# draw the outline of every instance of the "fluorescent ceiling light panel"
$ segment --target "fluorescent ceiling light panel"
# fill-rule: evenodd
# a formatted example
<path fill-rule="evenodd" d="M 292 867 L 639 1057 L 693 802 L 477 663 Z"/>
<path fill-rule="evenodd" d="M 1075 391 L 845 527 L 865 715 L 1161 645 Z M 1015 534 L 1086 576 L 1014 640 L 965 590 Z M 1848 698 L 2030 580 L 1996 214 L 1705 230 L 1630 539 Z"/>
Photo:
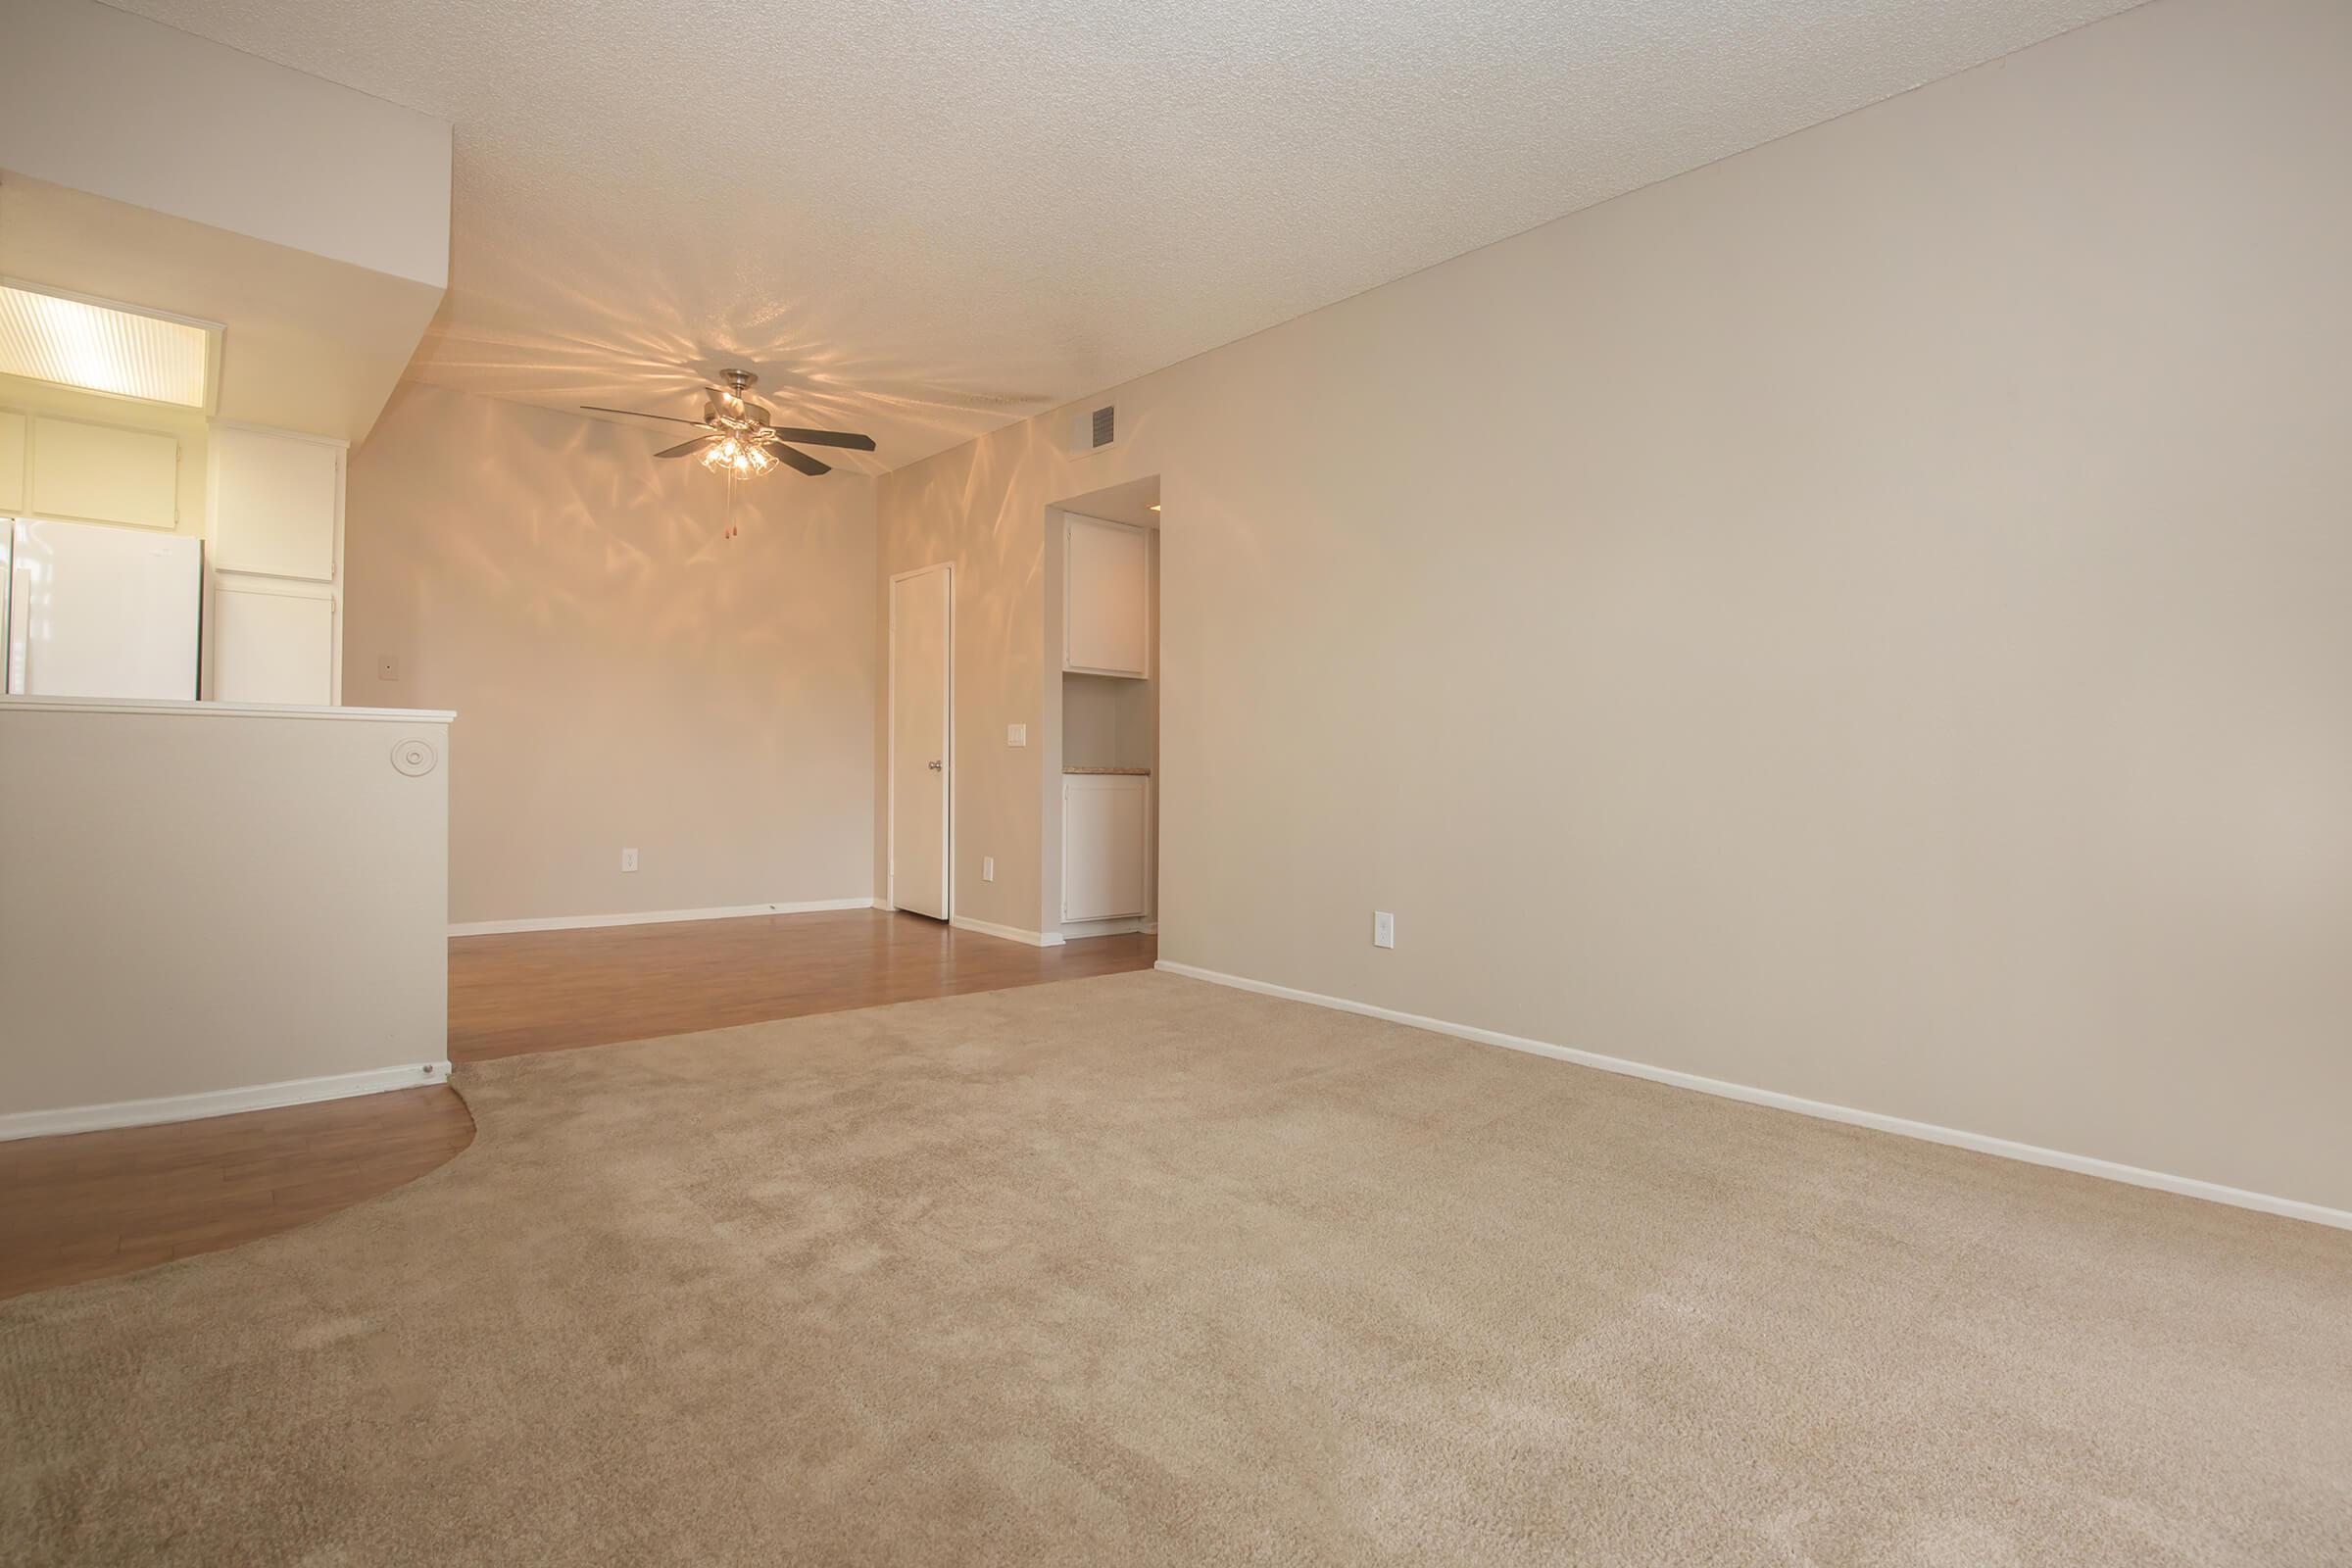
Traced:
<path fill-rule="evenodd" d="M 210 410 L 215 345 L 222 328 L 217 324 L 47 290 L 12 280 L 0 280 L 0 372 L 111 395 Z"/>

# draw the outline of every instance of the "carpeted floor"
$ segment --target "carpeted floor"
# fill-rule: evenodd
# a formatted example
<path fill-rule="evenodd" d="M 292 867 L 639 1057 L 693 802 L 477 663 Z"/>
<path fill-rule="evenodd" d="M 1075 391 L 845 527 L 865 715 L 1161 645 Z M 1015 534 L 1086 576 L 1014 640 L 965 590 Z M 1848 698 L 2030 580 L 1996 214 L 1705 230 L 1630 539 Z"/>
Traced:
<path fill-rule="evenodd" d="M 276 1239 L 0 1305 L 0 1558 L 13 1563 L 1332 1563 L 2320 1565 L 2352 1561 L 2352 1236 L 1750 1107 L 1148 972 L 496 1062 L 461 1073 L 480 1133 L 470 1152 L 412 1187 Z"/>

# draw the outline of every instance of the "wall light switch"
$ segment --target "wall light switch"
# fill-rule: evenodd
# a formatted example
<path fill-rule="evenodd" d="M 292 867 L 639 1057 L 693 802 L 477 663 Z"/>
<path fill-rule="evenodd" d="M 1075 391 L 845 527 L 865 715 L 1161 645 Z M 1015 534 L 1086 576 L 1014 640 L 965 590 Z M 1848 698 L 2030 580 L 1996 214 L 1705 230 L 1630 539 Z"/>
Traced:
<path fill-rule="evenodd" d="M 376 672 L 379 680 L 394 681 L 398 679 L 398 667 L 397 659 L 392 655 L 379 656 L 376 664 Z"/>
<path fill-rule="evenodd" d="M 1391 949 L 1395 948 L 1395 915 L 1387 911 L 1375 911 L 1373 919 L 1373 945 L 1378 948 Z"/>
<path fill-rule="evenodd" d="M 638 849 L 632 847 L 621 849 L 621 871 L 635 873 L 639 868 Z"/>
<path fill-rule="evenodd" d="M 995 879 L 995 862 L 993 857 L 984 857 L 983 865 L 983 881 L 992 883 Z"/>
<path fill-rule="evenodd" d="M 1025 747 L 1027 743 L 1027 727 L 1025 723 L 1007 724 L 1007 746 L 1016 748 Z"/>

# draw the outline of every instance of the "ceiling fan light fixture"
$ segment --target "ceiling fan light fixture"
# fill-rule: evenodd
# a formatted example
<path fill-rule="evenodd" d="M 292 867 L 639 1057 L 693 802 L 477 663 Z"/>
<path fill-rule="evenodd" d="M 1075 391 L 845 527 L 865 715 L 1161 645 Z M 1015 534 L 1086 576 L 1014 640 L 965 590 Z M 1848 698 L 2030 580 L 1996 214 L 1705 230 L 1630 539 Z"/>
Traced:
<path fill-rule="evenodd" d="M 700 454 L 700 460 L 710 471 L 740 477 L 752 477 L 765 474 L 777 465 L 760 439 L 742 432 L 729 431 L 723 433 Z"/>
<path fill-rule="evenodd" d="M 831 471 L 830 466 L 786 443 L 797 442 L 869 452 L 876 450 L 871 438 L 858 433 L 769 425 L 770 412 L 743 395 L 759 378 L 749 370 L 731 369 L 725 372 L 728 388 L 710 388 L 703 419 L 583 405 L 584 412 L 626 415 L 693 425 L 701 436 L 654 454 L 659 460 L 695 456 L 708 470 L 733 479 L 760 477 L 787 464 L 812 478 Z"/>

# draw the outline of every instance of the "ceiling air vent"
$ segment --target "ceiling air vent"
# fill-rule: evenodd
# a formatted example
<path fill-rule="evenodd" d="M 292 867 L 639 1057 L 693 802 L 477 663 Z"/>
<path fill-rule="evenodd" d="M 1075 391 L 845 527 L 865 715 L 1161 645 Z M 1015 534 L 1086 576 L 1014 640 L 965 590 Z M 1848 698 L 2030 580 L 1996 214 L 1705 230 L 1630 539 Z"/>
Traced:
<path fill-rule="evenodd" d="M 1116 437 L 1115 407 L 1107 405 L 1076 415 L 1071 425 L 1070 448 L 1073 455 L 1082 455 L 1105 449 L 1114 444 Z"/>

